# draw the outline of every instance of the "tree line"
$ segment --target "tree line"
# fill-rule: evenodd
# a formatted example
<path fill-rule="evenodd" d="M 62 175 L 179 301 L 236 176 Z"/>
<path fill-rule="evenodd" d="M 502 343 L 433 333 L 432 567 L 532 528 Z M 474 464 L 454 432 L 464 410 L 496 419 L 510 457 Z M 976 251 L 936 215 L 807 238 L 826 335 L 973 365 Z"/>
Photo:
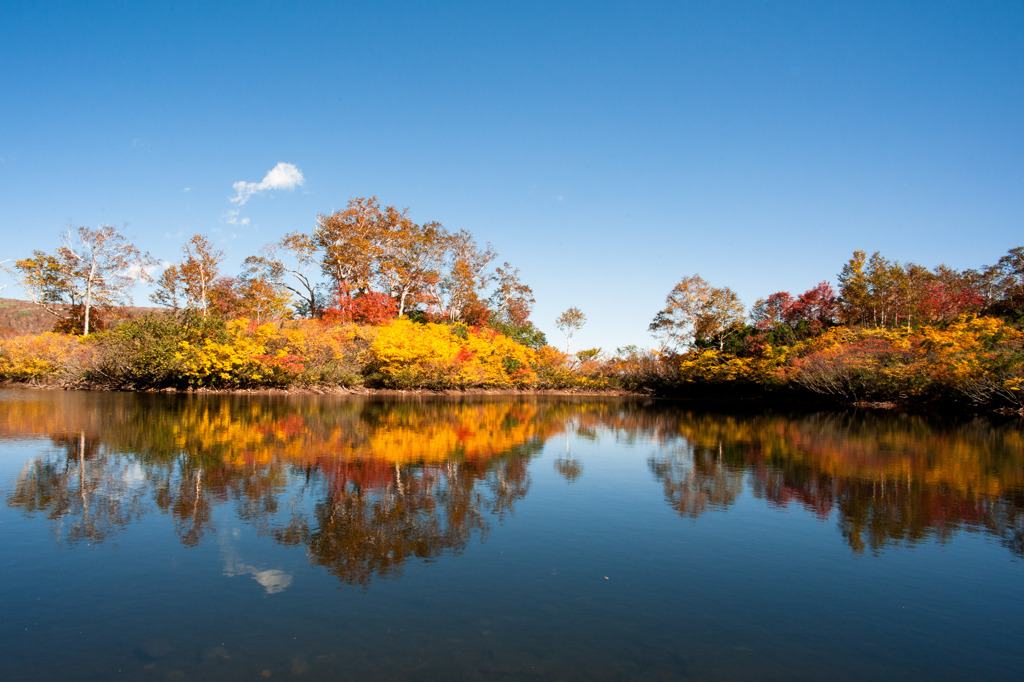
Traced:
<path fill-rule="evenodd" d="M 241 273 L 230 277 L 221 270 L 225 254 L 205 236 L 197 233 L 183 247 L 180 260 L 164 267 L 154 279 L 159 263 L 151 254 L 141 252 L 114 226 L 68 228 L 54 252 L 35 250 L 30 257 L 15 261 L 13 270 L 32 300 L 59 318 L 58 330 L 87 334 L 103 327 L 97 309 L 129 301 L 129 291 L 137 281 L 153 281 L 152 303 L 177 311 L 191 311 L 199 316 L 243 317 L 259 321 L 295 316 L 377 324 L 404 315 L 419 321 L 456 322 L 492 328 L 531 348 L 547 344 L 543 333 L 529 320 L 535 301 L 531 287 L 522 282 L 519 270 L 507 262 L 497 265 L 497 254 L 492 245 L 479 245 L 468 230 L 451 231 L 438 222 L 415 223 L 406 210 L 384 205 L 374 196 L 351 199 L 345 209 L 318 216 L 311 232 L 292 232 L 245 259 Z M 574 313 L 566 321 L 569 336 L 585 319 Z"/>
<path fill-rule="evenodd" d="M 826 280 L 796 296 L 781 290 L 755 302 L 748 315 L 736 292 L 728 287 L 715 287 L 698 274 L 684 276 L 668 294 L 665 306 L 655 316 L 648 329 L 660 337 L 666 349 L 715 348 L 721 351 L 757 351 L 764 342 L 787 345 L 840 325 L 892 329 L 947 324 L 966 314 L 997 317 L 1018 328 L 1024 321 L 1024 246 L 1011 249 L 993 265 L 959 270 L 941 264 L 930 270 L 914 262 L 903 263 L 888 259 L 876 251 L 869 258 L 864 251 L 855 251 L 838 275 L 838 291 Z"/>

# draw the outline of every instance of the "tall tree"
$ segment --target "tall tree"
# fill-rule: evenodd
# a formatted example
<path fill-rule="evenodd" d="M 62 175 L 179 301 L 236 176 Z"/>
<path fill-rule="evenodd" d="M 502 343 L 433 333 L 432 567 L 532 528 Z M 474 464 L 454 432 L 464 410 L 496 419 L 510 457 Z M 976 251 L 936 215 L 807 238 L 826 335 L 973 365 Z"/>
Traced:
<path fill-rule="evenodd" d="M 181 280 L 179 268 L 174 264 L 168 264 L 156 279 L 154 291 L 150 295 L 150 300 L 157 305 L 166 307 L 176 311 L 180 308 L 183 296 L 181 289 Z"/>
<path fill-rule="evenodd" d="M 208 292 L 209 308 L 216 316 L 224 318 L 246 318 L 260 323 L 267 320 L 284 318 L 289 316 L 290 295 L 261 276 L 248 278 L 222 277 L 213 282 Z"/>
<path fill-rule="evenodd" d="M 586 322 L 586 315 L 577 307 L 573 306 L 564 311 L 556 318 L 555 323 L 557 328 L 562 331 L 566 338 L 566 353 L 570 353 L 570 345 L 571 339 L 575 332 L 582 328 Z"/>
<path fill-rule="evenodd" d="M 842 315 L 846 323 L 852 325 L 864 323 L 869 315 L 869 288 L 867 275 L 865 271 L 866 255 L 863 250 L 856 250 L 850 259 L 843 267 L 837 278 L 839 283 L 840 295 L 839 303 Z"/>
<path fill-rule="evenodd" d="M 791 313 L 795 300 L 789 292 L 781 291 L 772 294 L 766 298 L 757 300 L 752 308 L 750 316 L 754 326 L 763 331 L 782 324 L 789 324 Z"/>
<path fill-rule="evenodd" d="M 431 289 L 432 300 L 440 312 L 451 321 L 474 321 L 479 318 L 483 322 L 487 321 L 487 307 L 481 296 L 494 277 L 487 267 L 496 255 L 490 243 L 482 251 L 468 231 L 463 229 L 453 235 L 449 242 L 445 272 L 437 284 Z"/>
<path fill-rule="evenodd" d="M 183 247 L 183 260 L 176 264 L 168 266 L 157 280 L 155 291 L 151 294 L 150 299 L 155 303 L 177 309 L 180 301 L 187 309 L 200 310 L 205 318 L 209 313 L 211 293 L 215 282 L 219 276 L 219 267 L 224 257 L 223 251 L 215 248 L 204 235 L 196 234 Z"/>
<path fill-rule="evenodd" d="M 882 256 L 877 250 L 868 260 L 866 274 L 868 285 L 868 301 L 872 323 L 877 327 L 884 327 L 889 325 L 898 324 L 899 281 L 903 273 L 899 264 L 890 261 Z"/>
<path fill-rule="evenodd" d="M 991 285 L 992 293 L 991 300 L 987 308 L 988 312 L 1008 318 L 1017 319 L 1024 318 L 1024 247 L 1016 247 L 1008 251 L 996 264 L 985 269 L 985 274 Z"/>
<path fill-rule="evenodd" d="M 185 259 L 178 265 L 184 295 L 190 307 L 201 310 L 205 318 L 209 305 L 209 297 L 213 282 L 218 278 L 220 264 L 224 258 L 223 251 L 215 248 L 204 235 L 195 234 L 183 248 Z"/>
<path fill-rule="evenodd" d="M 56 317 L 61 317 L 65 312 L 62 306 L 75 306 L 80 304 L 78 289 L 72 283 L 70 263 L 65 262 L 58 254 L 50 254 L 34 249 L 32 257 L 15 261 L 15 268 L 20 284 L 25 290 L 31 301 Z"/>
<path fill-rule="evenodd" d="M 243 263 L 245 278 L 250 279 L 256 278 L 263 279 L 294 294 L 300 301 L 298 308 L 311 318 L 319 317 L 322 313 L 323 305 L 321 294 L 312 274 L 320 263 L 319 248 L 313 236 L 297 232 L 286 234 L 279 242 L 265 246 L 259 255 L 247 257 Z"/>
<path fill-rule="evenodd" d="M 494 290 L 489 298 L 489 306 L 493 313 L 503 321 L 512 326 L 521 327 L 527 324 L 535 302 L 532 289 L 520 280 L 520 270 L 506 262 L 501 266 L 497 267 L 494 274 L 495 284 Z"/>
<path fill-rule="evenodd" d="M 839 313 L 836 293 L 829 282 L 823 281 L 801 294 L 791 305 L 786 316 L 788 323 L 794 327 L 801 322 L 806 322 L 812 334 L 817 333 L 824 327 L 834 324 Z"/>
<path fill-rule="evenodd" d="M 440 280 L 446 254 L 451 243 L 451 236 L 440 223 L 430 222 L 419 225 L 404 219 L 395 231 L 386 257 L 382 263 L 382 277 L 388 293 L 396 299 L 398 315 L 402 315 L 426 300 L 430 287 L 437 284 Z"/>
<path fill-rule="evenodd" d="M 330 214 L 318 216 L 313 238 L 322 255 L 321 266 L 325 275 L 330 278 L 337 295 L 348 298 L 360 290 L 368 290 L 382 252 L 381 235 L 382 210 L 376 197 L 350 199 L 347 209 Z"/>
<path fill-rule="evenodd" d="M 81 306 L 83 335 L 87 335 L 93 327 L 91 318 L 94 307 L 130 301 L 130 288 L 140 280 L 149 280 L 148 267 L 155 265 L 155 260 L 147 253 L 142 253 L 112 225 L 102 225 L 97 228 L 83 226 L 72 232 L 70 226 L 65 232 L 62 245 L 51 255 L 36 251 L 33 258 L 18 261 L 16 266 L 23 274 L 22 282 L 32 299 L 54 313 L 52 303 L 65 302 L 73 306 Z"/>
<path fill-rule="evenodd" d="M 678 347 L 703 343 L 716 343 L 722 350 L 726 338 L 743 326 L 744 308 L 735 292 L 727 287 L 720 288 L 714 287 L 697 274 L 683 277 L 666 297 L 666 307 L 659 311 L 648 329 L 664 337 L 668 345 Z"/>
<path fill-rule="evenodd" d="M 980 282 L 981 275 L 978 271 L 972 270 L 959 271 L 942 264 L 934 268 L 932 277 L 925 285 L 923 310 L 926 317 L 925 322 L 932 323 L 949 321 L 961 315 L 979 313 L 985 305 L 985 299 Z"/>

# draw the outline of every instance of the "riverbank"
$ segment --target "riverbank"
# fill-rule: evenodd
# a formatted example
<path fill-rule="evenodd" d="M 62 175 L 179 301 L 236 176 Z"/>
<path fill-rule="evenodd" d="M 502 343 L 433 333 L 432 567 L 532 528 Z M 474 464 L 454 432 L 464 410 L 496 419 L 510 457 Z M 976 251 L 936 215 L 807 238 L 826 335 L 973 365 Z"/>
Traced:
<path fill-rule="evenodd" d="M 1001 407 L 994 408 L 952 401 L 920 400 L 845 400 L 808 393 L 785 391 L 757 396 L 742 392 L 727 394 L 718 389 L 699 396 L 691 392 L 655 392 L 650 390 L 606 389 L 503 389 L 494 388 L 436 389 L 414 388 L 408 389 L 374 388 L 363 386 L 311 386 L 236 388 L 197 387 L 126 390 L 86 384 L 40 383 L 6 381 L 0 383 L 0 389 L 60 391 L 88 391 L 122 393 L 182 395 L 206 395 L 290 397 L 295 396 L 340 396 L 356 398 L 444 398 L 457 399 L 535 397 L 570 398 L 607 398 L 656 400 L 701 410 L 717 410 L 746 413 L 767 410 L 784 410 L 800 413 L 852 409 L 865 412 L 946 416 L 967 414 L 992 415 L 1013 418 L 1024 418 L 1024 408 Z"/>
<path fill-rule="evenodd" d="M 185 323 L 170 316 L 146 315 L 88 337 L 49 333 L 0 339 L 0 379 L 38 386 L 100 390 L 203 392 L 207 391 L 376 394 L 385 395 L 497 395 L 516 394 L 657 396 L 701 404 L 839 407 L 924 411 L 1021 413 L 1024 408 L 1024 333 L 996 318 L 963 318 L 945 326 L 896 329 L 835 327 L 787 346 L 749 342 L 736 352 L 697 347 L 680 353 L 621 348 L 614 356 L 571 356 L 549 346 L 527 347 L 491 329 L 455 324 L 415 323 L 403 317 L 375 326 L 305 320 L 258 324 L 245 320 L 195 320 Z"/>

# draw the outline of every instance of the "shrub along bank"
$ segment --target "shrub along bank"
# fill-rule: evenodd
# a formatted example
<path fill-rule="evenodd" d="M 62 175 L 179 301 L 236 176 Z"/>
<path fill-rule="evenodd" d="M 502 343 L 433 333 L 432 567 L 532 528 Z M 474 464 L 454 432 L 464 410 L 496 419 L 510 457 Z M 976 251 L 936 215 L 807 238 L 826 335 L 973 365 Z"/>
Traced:
<path fill-rule="evenodd" d="M 244 319 L 229 320 L 195 317 L 180 320 L 170 315 L 150 314 L 123 323 L 110 330 L 83 337 L 53 333 L 0 339 L 0 379 L 41 384 L 85 385 L 110 389 L 306 387 L 321 386 L 361 386 L 402 389 L 424 388 L 433 390 L 479 388 L 524 389 L 608 389 L 608 379 L 571 368 L 570 357 L 550 347 L 530 348 L 488 328 L 413 322 L 401 317 L 375 327 L 304 319 L 260 324 Z"/>
<path fill-rule="evenodd" d="M 258 324 L 250 321 L 148 314 L 87 337 L 50 333 L 0 339 L 0 380 L 138 390 L 158 389 L 362 386 L 395 389 L 518 389 L 622 390 L 701 399 L 789 399 L 964 406 L 983 409 L 1020 410 L 1024 407 L 1024 333 L 998 318 L 965 316 L 944 325 L 894 329 L 838 326 L 787 345 L 765 342 L 745 345 L 739 352 L 700 347 L 680 353 L 621 348 L 614 357 L 601 359 L 592 352 L 574 358 L 549 346 L 530 349 L 491 329 L 455 324 L 416 323 L 401 317 L 377 326 L 307 320 Z"/>
<path fill-rule="evenodd" d="M 740 353 L 704 348 L 681 353 L 637 352 L 619 360 L 616 374 L 624 387 L 649 387 L 657 392 L 681 397 L 822 400 L 846 404 L 866 402 L 891 402 L 905 405 L 950 406 L 1017 411 L 1024 409 L 1024 333 L 998 318 L 965 316 L 943 325 L 893 329 L 838 326 L 788 345 L 751 344 Z"/>

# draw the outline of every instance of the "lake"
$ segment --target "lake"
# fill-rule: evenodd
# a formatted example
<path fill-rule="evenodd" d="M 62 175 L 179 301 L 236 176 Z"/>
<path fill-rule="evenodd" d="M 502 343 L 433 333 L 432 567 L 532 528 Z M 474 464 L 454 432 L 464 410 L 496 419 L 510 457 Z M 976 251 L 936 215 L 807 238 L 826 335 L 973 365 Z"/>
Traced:
<path fill-rule="evenodd" d="M 513 679 L 1023 679 L 1024 673 L 1024 436 L 1021 421 L 848 412 L 701 411 L 667 401 L 544 397 L 383 399 L 334 396 L 198 395 L 2 390 L 0 394 L 0 675 L 4 680 Z"/>

